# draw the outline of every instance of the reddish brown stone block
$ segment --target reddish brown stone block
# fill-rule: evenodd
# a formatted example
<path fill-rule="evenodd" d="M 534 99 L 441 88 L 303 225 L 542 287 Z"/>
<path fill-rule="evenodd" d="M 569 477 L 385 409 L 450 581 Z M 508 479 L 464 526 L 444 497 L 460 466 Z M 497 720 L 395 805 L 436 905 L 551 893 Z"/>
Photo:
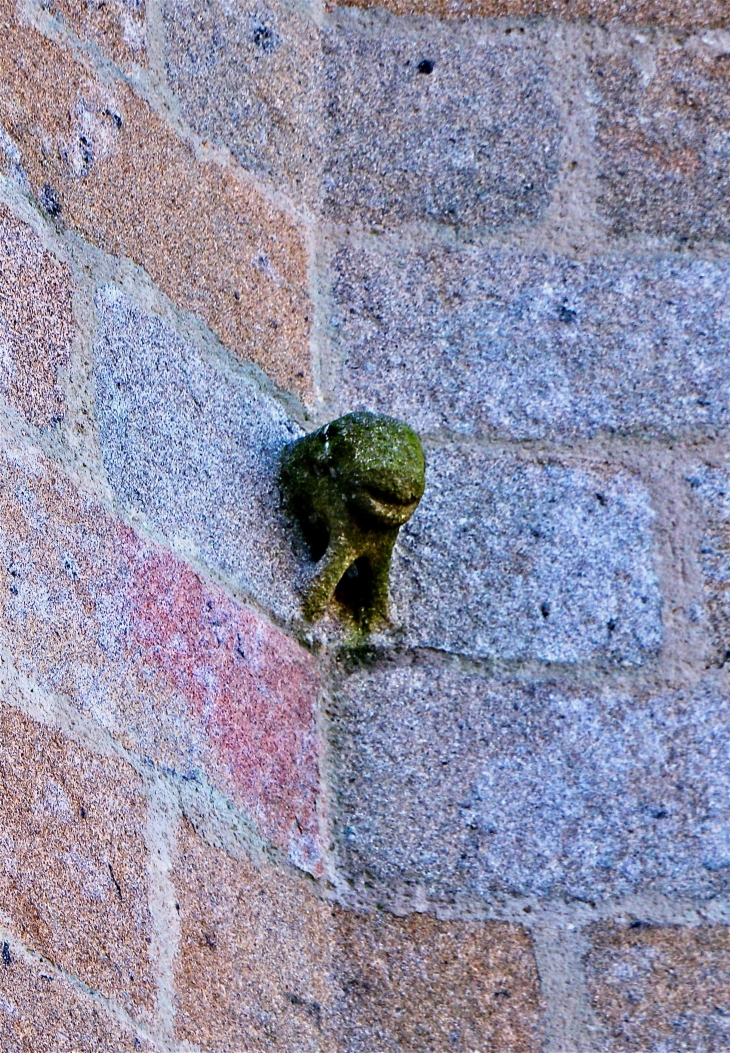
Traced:
<path fill-rule="evenodd" d="M 521 19 L 550 18 L 574 21 L 579 19 L 592 20 L 604 25 L 613 22 L 639 26 L 656 25 L 671 28 L 720 28 L 730 24 L 730 18 L 725 0 L 633 0 L 629 3 L 622 0 L 558 0 L 379 0 L 375 2 L 357 0 L 353 6 L 370 7 L 384 7 L 399 15 L 435 15 L 441 18 L 495 17 L 509 17 Z"/>
<path fill-rule="evenodd" d="M 178 998 L 176 1021 L 177 1035 L 216 1053 L 235 1049 L 278 1050 L 288 1053 L 321 1053 L 401 1050 L 410 1053 L 499 1049 L 501 1053 L 537 1053 L 540 1047 L 538 978 L 530 938 L 519 926 L 499 923 L 477 924 L 442 922 L 421 914 L 399 919 L 385 913 L 370 915 L 351 913 L 318 900 L 299 882 L 268 867 L 258 870 L 247 862 L 236 862 L 203 843 L 186 823 L 181 833 L 173 877 L 180 907 L 181 935 L 176 971 Z"/>
<path fill-rule="evenodd" d="M 15 951 L 5 942 L 0 947 L 0 1029 L 3 1053 L 155 1053 L 157 1046 L 123 1027 L 97 1004 L 64 979 L 58 977 L 41 965 L 16 956 Z"/>
<path fill-rule="evenodd" d="M 143 67 L 147 65 L 145 16 L 146 12 L 146 0 L 51 0 L 49 6 L 53 13 L 60 15 L 73 32 L 85 41 L 91 41 L 123 68 L 127 68 L 135 64 Z"/>
<path fill-rule="evenodd" d="M 42 456 L 0 457 L 0 638 L 21 668 L 108 728 L 128 747 L 188 775 L 203 770 L 251 816 L 265 836 L 284 849 L 296 864 L 315 871 L 320 867 L 317 820 L 318 752 L 314 710 L 319 683 L 311 656 L 272 624 L 196 576 L 184 562 L 144 542 L 78 490 Z"/>
<path fill-rule="evenodd" d="M 202 842 L 187 823 L 181 832 L 173 876 L 179 901 L 181 933 L 175 970 L 177 994 L 176 1035 L 207 1051 L 261 1050 L 293 1053 L 333 1053 L 337 1048 L 327 1030 L 332 993 L 328 972 L 331 926 L 329 907 L 312 896 L 302 884 L 269 868 L 259 871 L 249 862 L 236 862 Z"/>
<path fill-rule="evenodd" d="M 617 54 L 595 55 L 590 66 L 597 107 L 596 136 L 598 153 L 599 207 L 615 235 L 644 234 L 673 237 L 681 241 L 727 239 L 730 235 L 730 181 L 725 146 L 730 130 L 730 55 L 693 41 L 687 44 L 655 48 L 638 44 Z"/>
<path fill-rule="evenodd" d="M 233 796 L 249 809 L 266 835 L 290 852 L 293 861 L 309 870 L 320 869 L 317 823 L 318 754 L 313 707 L 320 686 L 309 654 L 250 609 L 235 604 L 218 589 L 205 585 L 189 568 L 167 553 L 148 552 L 131 557 L 134 569 L 129 596 L 133 640 L 145 669 L 153 670 L 162 691 L 179 693 L 188 704 L 190 717 L 205 728 L 207 762 Z"/>
<path fill-rule="evenodd" d="M 64 396 L 58 384 L 58 371 L 68 360 L 75 331 L 72 308 L 73 291 L 69 269 L 44 249 L 38 237 L 28 225 L 18 220 L 7 208 L 0 206 L 0 391 L 33 425 L 46 426 L 61 418 L 64 411 Z"/>
<path fill-rule="evenodd" d="M 529 935 L 517 925 L 493 922 L 486 923 L 440 922 L 427 915 L 413 914 L 401 919 L 384 912 L 368 915 L 349 913 L 337 908 L 335 913 L 337 928 L 333 970 L 342 992 L 339 1008 L 343 1046 L 349 1053 L 399 1051 L 414 1052 L 452 1050 L 458 1053 L 492 1049 L 505 1053 L 536 1053 L 541 1047 L 539 1022 L 540 1014 L 538 976 Z"/>
<path fill-rule="evenodd" d="M 662 1052 L 722 1053 L 730 1047 L 730 930 L 718 924 L 698 927 L 660 926 L 637 923 L 628 926 L 606 923 L 592 928 L 592 946 L 586 961 L 588 986 L 595 1011 L 606 1032 L 601 1048 L 608 1053 Z"/>
<path fill-rule="evenodd" d="M 147 951 L 152 931 L 147 903 L 146 848 L 143 834 L 147 812 L 139 777 L 125 762 L 94 755 L 59 734 L 29 719 L 12 707 L 0 705 L 0 886 L 0 908 L 24 942 L 132 1012 L 151 1017 L 157 996 Z"/>
<path fill-rule="evenodd" d="M 178 140 L 148 106 L 120 82 L 112 86 L 97 81 L 92 71 L 35 31 L 17 24 L 10 4 L 0 4 L 0 123 L 18 144 L 23 167 L 38 198 L 47 212 L 115 255 L 128 256 L 145 268 L 166 294 L 185 309 L 199 314 L 239 357 L 257 362 L 278 384 L 308 398 L 312 391 L 308 342 L 310 325 L 306 245 L 302 228 L 227 167 L 198 161 L 189 147 Z"/>

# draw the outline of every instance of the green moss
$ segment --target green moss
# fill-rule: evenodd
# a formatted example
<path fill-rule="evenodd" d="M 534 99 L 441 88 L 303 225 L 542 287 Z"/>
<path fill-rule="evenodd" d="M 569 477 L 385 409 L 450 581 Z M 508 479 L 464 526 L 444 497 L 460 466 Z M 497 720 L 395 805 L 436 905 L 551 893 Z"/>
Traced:
<path fill-rule="evenodd" d="M 304 612 L 309 620 L 319 619 L 333 598 L 339 600 L 364 630 L 387 618 L 390 562 L 393 548 L 399 528 L 412 516 L 423 494 L 425 483 L 425 456 L 418 436 L 408 425 L 389 416 L 357 411 L 340 418 L 287 446 L 282 459 L 281 482 L 290 513 L 298 519 L 318 568 L 305 595 Z"/>

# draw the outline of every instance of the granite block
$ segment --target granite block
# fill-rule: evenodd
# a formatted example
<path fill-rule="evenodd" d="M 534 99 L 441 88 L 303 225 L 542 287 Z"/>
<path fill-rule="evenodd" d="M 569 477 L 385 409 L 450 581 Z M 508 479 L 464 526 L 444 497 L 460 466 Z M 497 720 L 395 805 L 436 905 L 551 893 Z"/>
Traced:
<path fill-rule="evenodd" d="M 703 925 L 695 927 L 646 924 L 639 918 L 628 924 L 606 923 L 591 927 L 592 947 L 585 960 L 589 990 L 598 1021 L 604 1028 L 601 1049 L 609 1053 L 722 1053 L 730 1047 L 730 932 L 722 925 Z"/>
<path fill-rule="evenodd" d="M 596 110 L 596 140 L 598 151 L 599 208 L 615 235 L 645 234 L 676 239 L 681 243 L 699 240 L 728 240 L 730 231 L 730 53 L 720 40 L 703 43 L 692 37 L 685 44 L 673 40 L 663 47 L 632 40 L 630 47 L 592 55 L 590 63 L 592 97 Z"/>
<path fill-rule="evenodd" d="M 212 1053 L 230 1053 L 241 1050 L 280 1051 L 284 1053 L 337 1053 L 328 1024 L 332 993 L 329 969 L 332 925 L 328 904 L 318 900 L 300 883 L 267 867 L 260 871 L 247 861 L 234 861 L 202 841 L 185 821 L 179 837 L 172 875 L 180 911 L 180 940 L 175 966 L 177 990 L 176 1037 Z"/>
<path fill-rule="evenodd" d="M 373 19 L 340 10 L 324 31 L 326 160 L 322 196 L 325 213 L 338 221 L 390 227 L 404 222 L 431 221 L 463 228 L 501 228 L 536 222 L 544 212 L 558 171 L 563 119 L 552 91 L 544 53 L 538 42 L 531 46 L 483 41 L 473 27 L 440 26 L 436 21 L 410 34 L 378 17 Z"/>
<path fill-rule="evenodd" d="M 125 747 L 192 780 L 202 773 L 238 806 L 264 837 L 281 847 L 298 866 L 317 871 L 320 861 L 316 800 L 318 784 L 318 741 L 314 723 L 319 681 L 312 656 L 258 613 L 230 598 L 222 589 L 200 578 L 189 565 L 164 549 L 143 540 L 70 483 L 59 468 L 34 451 L 9 450 L 0 461 L 0 643 L 19 670 L 107 728 Z"/>
<path fill-rule="evenodd" d="M 0 393 L 33 424 L 41 427 L 53 424 L 63 417 L 65 406 L 64 394 L 59 383 L 59 371 L 68 361 L 76 331 L 73 316 L 73 286 L 69 268 L 50 254 L 30 226 L 19 220 L 5 206 L 0 206 Z"/>
<path fill-rule="evenodd" d="M 342 995 L 338 1008 L 340 1049 L 352 1053 L 403 1051 L 409 1053 L 452 1050 L 457 1053 L 494 1049 L 504 1053 L 536 1053 L 541 1048 L 539 980 L 530 937 L 518 924 L 443 922 L 419 913 L 397 918 L 383 911 L 368 915 L 351 913 L 335 908 L 336 938 L 333 967 Z"/>
<path fill-rule="evenodd" d="M 311 397 L 309 275 L 305 232 L 299 223 L 228 166 L 196 158 L 195 152 L 121 80 L 102 82 L 89 67 L 32 28 L 19 25 L 13 5 L 3 0 L 0 11 L 0 123 L 18 147 L 20 164 L 41 207 L 53 220 L 74 230 L 112 255 L 128 257 L 144 268 L 167 296 L 185 310 L 200 316 L 238 357 L 257 362 L 277 384 L 305 398 Z"/>
<path fill-rule="evenodd" d="M 165 29 L 165 61 L 169 84 L 177 96 L 186 119 L 204 139 L 225 143 L 242 166 L 273 183 L 277 189 L 285 188 L 297 199 L 315 200 L 322 167 L 322 147 L 319 116 L 322 108 L 321 51 L 318 31 L 307 11 L 287 3 L 259 4 L 251 0 L 234 5 L 200 0 L 166 0 L 163 10 Z"/>
<path fill-rule="evenodd" d="M 148 952 L 152 931 L 148 902 L 147 848 L 143 837 L 148 811 L 139 776 L 127 763 L 107 757 L 98 757 L 61 735 L 23 716 L 18 710 L 0 703 L 0 861 L 0 910 L 26 944 L 132 1013 L 153 1021 L 156 1007 L 156 983 Z"/>
<path fill-rule="evenodd" d="M 18 956 L 7 942 L 3 942 L 1 951 L 0 980 L 0 1023 L 4 1053 L 159 1053 L 159 1046 L 128 1028 L 70 982 L 44 967 L 42 963 Z"/>
<path fill-rule="evenodd" d="M 730 335 L 730 269 L 726 262 L 657 255 L 625 259 L 606 257 L 581 262 L 558 256 L 442 247 L 423 251 L 342 249 L 334 255 L 330 277 L 334 298 L 332 320 L 334 365 L 329 388 L 340 407 L 373 409 L 402 417 L 423 433 L 442 428 L 452 432 L 521 439 L 586 437 L 600 433 L 674 436 L 687 433 L 714 434 L 730 424 L 730 373 L 726 351 Z"/>
<path fill-rule="evenodd" d="M 539 986 L 531 939 L 518 924 L 442 922 L 428 916 L 352 913 L 317 898 L 301 883 L 268 867 L 230 859 L 201 840 L 186 821 L 180 834 L 173 872 L 180 910 L 181 936 L 175 967 L 178 993 L 176 1036 L 212 1053 L 251 1049 L 301 1053 L 323 1053 L 402 1050 L 411 1053 L 451 1049 L 458 1053 L 495 1047 L 508 1053 L 535 1053 L 539 1048 Z"/>
<path fill-rule="evenodd" d="M 374 881 L 380 901 L 416 882 L 442 901 L 507 893 L 544 897 L 571 896 L 591 901 L 648 890 L 683 897 L 710 897 L 727 892 L 730 846 L 725 818 L 730 801 L 727 692 L 722 683 L 702 683 L 696 690 L 655 694 L 572 686 L 555 679 L 522 684 L 432 660 L 416 664 L 385 664 L 356 671 L 342 684 L 332 710 L 331 751 L 334 826 L 341 872 L 363 890 Z"/>
<path fill-rule="evenodd" d="M 695 545 L 711 626 L 715 659 L 720 665 L 728 661 L 730 644 L 730 472 L 725 465 L 698 464 L 688 472 L 686 479 L 697 516 L 697 538 L 692 540 Z"/>
<path fill-rule="evenodd" d="M 635 477 L 613 470 L 573 468 L 557 462 L 531 463 L 513 455 L 498 455 L 479 446 L 457 445 L 427 449 L 427 490 L 413 519 L 401 530 L 394 552 L 391 583 L 393 621 L 409 645 L 451 651 L 475 657 L 516 661 L 529 659 L 565 663 L 599 661 L 628 666 L 645 664 L 658 653 L 662 640 L 662 598 L 654 567 L 653 513 L 647 492 Z"/>
<path fill-rule="evenodd" d="M 294 591 L 297 569 L 290 534 L 281 515 L 277 479 L 279 458 L 284 445 L 301 434 L 278 402 L 263 393 L 253 379 L 216 366 L 156 318 L 140 309 L 110 285 L 97 294 L 98 325 L 95 352 L 95 395 L 101 450 L 109 481 L 120 504 L 132 514 L 140 512 L 193 555 L 233 578 L 237 587 L 283 617 L 294 617 L 299 605 Z"/>
<path fill-rule="evenodd" d="M 94 44 L 124 70 L 131 70 L 135 66 L 147 67 L 146 29 L 146 0 L 47 0 L 46 8 L 56 15 L 60 15 L 64 23 L 82 40 Z"/>

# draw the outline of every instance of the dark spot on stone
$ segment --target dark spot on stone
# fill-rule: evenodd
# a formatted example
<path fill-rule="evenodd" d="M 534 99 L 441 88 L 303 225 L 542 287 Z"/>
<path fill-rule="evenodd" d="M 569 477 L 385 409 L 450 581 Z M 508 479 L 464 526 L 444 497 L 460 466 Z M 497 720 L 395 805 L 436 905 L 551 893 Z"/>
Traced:
<path fill-rule="evenodd" d="M 566 324 L 570 324 L 576 321 L 577 317 L 577 312 L 568 306 L 566 301 L 563 301 L 558 313 L 559 320 Z"/>
<path fill-rule="evenodd" d="M 86 809 L 82 806 L 80 809 L 80 814 L 82 819 L 85 819 L 87 814 Z"/>
<path fill-rule="evenodd" d="M 8 942 L 4 942 L 2 948 L 2 957 L 3 963 L 5 967 L 9 967 L 12 962 L 12 958 Z"/>
<path fill-rule="evenodd" d="M 294 1006 L 303 1008 L 309 1016 L 315 1019 L 317 1026 L 321 1028 L 321 1007 L 319 1003 L 315 1001 L 308 1001 L 297 994 L 292 992 L 286 992 L 286 996 L 291 1004 Z"/>
<path fill-rule="evenodd" d="M 61 203 L 56 193 L 50 184 L 46 183 L 41 190 L 39 198 L 39 202 L 43 210 L 51 217 L 57 217 L 61 212 Z"/>
<path fill-rule="evenodd" d="M 435 64 L 432 60 L 425 59 L 418 63 L 417 67 L 418 73 L 426 75 L 430 75 L 433 71 Z"/>
<path fill-rule="evenodd" d="M 607 504 L 607 500 L 604 495 L 600 493 L 596 493 L 595 496 L 601 506 L 605 507 Z"/>
<path fill-rule="evenodd" d="M 75 560 L 69 556 L 65 556 L 63 560 L 63 567 L 64 573 L 68 576 L 75 582 L 79 580 L 79 571 Z"/>
<path fill-rule="evenodd" d="M 639 919 L 635 919 L 631 921 L 629 928 L 632 929 L 651 928 L 650 924 Z"/>
<path fill-rule="evenodd" d="M 549 617 L 551 610 L 550 602 L 546 601 L 541 604 L 540 609 L 542 616 L 546 619 Z"/>
<path fill-rule="evenodd" d="M 123 124 L 123 120 L 121 115 L 107 108 L 104 111 L 104 115 L 108 117 L 113 123 L 118 130 L 122 128 Z"/>
<path fill-rule="evenodd" d="M 667 817 L 668 813 L 665 809 L 661 808 L 652 811 L 652 816 L 655 820 L 659 820 Z"/>
<path fill-rule="evenodd" d="M 615 619 L 610 619 L 607 623 L 607 627 L 609 632 L 614 632 L 617 624 Z"/>
<path fill-rule="evenodd" d="M 500 989 L 494 992 L 494 998 L 511 998 L 510 992 L 505 989 Z"/>
<path fill-rule="evenodd" d="M 255 21 L 251 26 L 249 34 L 251 40 L 255 47 L 266 53 L 270 53 L 276 50 L 280 43 L 279 35 L 274 27 L 262 21 Z"/>
<path fill-rule="evenodd" d="M 93 160 L 93 144 L 85 135 L 80 135 L 79 140 L 81 147 L 81 154 L 84 166 L 86 168 L 90 166 Z"/>

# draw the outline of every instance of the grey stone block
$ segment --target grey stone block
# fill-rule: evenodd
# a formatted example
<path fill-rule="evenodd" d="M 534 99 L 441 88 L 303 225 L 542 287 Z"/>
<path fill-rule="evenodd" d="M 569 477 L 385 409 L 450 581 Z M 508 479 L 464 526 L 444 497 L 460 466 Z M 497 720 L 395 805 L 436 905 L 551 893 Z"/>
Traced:
<path fill-rule="evenodd" d="M 713 648 L 716 659 L 722 663 L 730 660 L 730 471 L 725 467 L 699 465 L 688 474 L 687 478 L 698 514 L 699 524 L 697 548 L 713 639 Z"/>
<path fill-rule="evenodd" d="M 436 898 L 498 894 L 567 895 L 593 900 L 638 891 L 705 897 L 727 889 L 730 866 L 730 838 L 726 819 L 730 805 L 730 743 L 727 686 L 707 684 L 692 692 L 669 693 L 652 697 L 569 687 L 558 681 L 521 686 L 434 662 L 421 665 L 385 665 L 358 671 L 344 683 L 333 713 L 331 758 L 335 790 L 334 817 L 340 867 L 360 886 L 369 881 L 394 890 L 418 881 Z"/>
<path fill-rule="evenodd" d="M 321 169 L 321 51 L 318 32 L 302 7 L 278 2 L 263 4 L 250 0 L 235 5 L 199 0 L 166 0 L 163 8 L 165 32 L 165 63 L 170 86 L 180 99 L 183 115 L 201 136 L 225 144 L 243 166 L 285 188 L 297 197 L 316 197 Z"/>
<path fill-rule="evenodd" d="M 710 434 L 730 424 L 730 313 L 730 267 L 728 263 L 677 257 L 592 260 L 582 263 L 561 257 L 442 247 L 425 252 L 342 248 L 332 263 L 334 353 L 336 361 L 329 383 L 341 406 L 379 410 L 400 416 L 423 433 L 441 428 L 471 434 L 506 436 L 519 439 L 581 437 L 603 432 L 659 435 Z"/>
<path fill-rule="evenodd" d="M 394 555 L 392 582 L 394 614 L 409 645 L 449 650 L 475 657 L 572 663 L 591 661 L 641 665 L 657 653 L 662 639 L 661 596 L 653 564 L 652 512 L 646 490 L 627 474 L 581 470 L 556 463 L 533 465 L 510 455 L 496 455 L 476 446 L 457 445 L 427 450 L 427 490 L 414 517 L 401 531 Z"/>
<path fill-rule="evenodd" d="M 277 402 L 264 395 L 248 377 L 216 368 L 156 318 L 146 314 L 111 286 L 97 294 L 98 327 L 95 367 L 96 411 L 103 459 L 114 494 L 129 512 L 140 512 L 195 557 L 230 576 L 239 587 L 278 614 L 289 617 L 299 608 L 293 590 L 296 568 L 291 541 L 280 519 L 277 479 L 279 454 L 284 444 L 300 433 Z"/>
<path fill-rule="evenodd" d="M 552 94 L 544 52 L 537 36 L 530 43 L 495 42 L 481 35 L 476 24 L 406 23 L 383 14 L 339 10 L 323 31 L 327 144 L 327 162 L 323 185 L 323 203 L 332 218 L 375 225 L 424 220 L 469 227 L 499 228 L 537 220 L 546 207 L 559 165 L 558 153 L 562 135 L 560 110 Z"/>
<path fill-rule="evenodd" d="M 593 56 L 589 65 L 596 113 L 596 132 L 599 190 L 599 207 L 615 234 L 624 235 L 638 233 L 672 237 L 682 241 L 693 239 L 727 239 L 730 234 L 730 61 L 723 41 L 708 39 L 703 43 L 692 37 L 683 45 L 674 39 L 669 46 L 658 47 L 632 39 L 629 48 Z"/>

